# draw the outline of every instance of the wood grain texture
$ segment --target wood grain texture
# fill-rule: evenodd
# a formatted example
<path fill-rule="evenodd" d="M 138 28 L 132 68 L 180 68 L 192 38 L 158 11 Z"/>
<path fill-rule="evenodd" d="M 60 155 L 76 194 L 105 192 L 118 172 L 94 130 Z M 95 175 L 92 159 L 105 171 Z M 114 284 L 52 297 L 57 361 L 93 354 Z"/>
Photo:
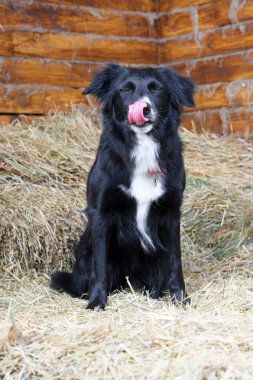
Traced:
<path fill-rule="evenodd" d="M 41 114 L 48 113 L 53 110 L 65 110 L 74 105 L 81 105 L 85 104 L 88 105 L 86 97 L 82 95 L 81 89 L 61 88 L 42 86 L 29 86 L 7 85 L 6 86 L 0 85 L 0 113 L 13 114 L 25 113 L 26 114 Z"/>
<path fill-rule="evenodd" d="M 227 131 L 227 125 L 223 125 L 221 116 L 219 112 L 219 111 L 214 110 L 216 111 L 198 111 L 186 113 L 185 112 L 182 116 L 182 123 L 185 128 L 198 132 L 203 132 L 204 130 L 207 131 L 215 133 L 223 133 Z"/>
<path fill-rule="evenodd" d="M 11 123 L 17 119 L 19 117 L 16 115 L 0 115 L 0 127 L 2 127 L 6 126 L 6 125 Z"/>
<path fill-rule="evenodd" d="M 223 83 L 211 85 L 203 85 L 198 87 L 195 95 L 196 109 L 200 110 L 217 108 L 226 107 L 231 107 L 248 106 L 253 105 L 253 79 L 249 79 L 247 80 L 242 80 L 236 81 L 229 83 Z"/>
<path fill-rule="evenodd" d="M 107 10 L 96 10 L 92 9 L 86 10 L 70 7 L 57 7 L 50 4 L 25 4 L 17 2 L 17 4 L 9 3 L 0 3 L 0 12 L 1 16 L 4 21 L 4 25 L 13 28 L 30 28 L 38 31 L 43 30 L 71 32 L 89 34 L 94 34 L 118 36 L 143 37 L 155 37 L 157 34 L 155 28 L 152 28 L 147 18 L 139 14 L 114 12 Z"/>
<path fill-rule="evenodd" d="M 253 22 L 243 25 L 238 25 L 232 26 L 222 30 L 218 30 L 214 32 L 209 33 L 209 32 L 203 34 L 201 38 L 201 42 L 199 52 L 199 54 L 206 56 L 209 55 L 230 53 L 236 51 L 241 50 L 245 50 L 253 48 Z"/>
<path fill-rule="evenodd" d="M 182 8 L 187 8 L 204 4 L 210 1 L 211 0 L 162 0 L 164 1 L 160 1 L 159 8 L 160 12 L 166 12 L 176 10 Z"/>
<path fill-rule="evenodd" d="M 47 85 L 73 87 L 80 87 L 88 85 L 93 77 L 103 66 L 102 64 L 90 64 L 82 63 L 50 61 L 41 59 L 19 58 L 0 58 L 0 83 L 5 84 L 32 84 Z"/>
<path fill-rule="evenodd" d="M 48 116 L 38 115 L 29 115 L 19 114 L 21 115 L 12 114 L 4 115 L 0 114 L 0 127 L 4 127 L 8 124 L 19 122 L 23 125 L 22 126 L 30 125 L 34 122 L 32 121 L 46 119 L 47 117 Z"/>
<path fill-rule="evenodd" d="M 183 34 L 192 33 L 194 32 L 194 27 L 192 21 L 192 17 L 190 12 L 182 11 L 180 12 L 169 14 L 163 14 L 158 18 L 157 23 L 158 30 L 159 36 L 160 38 L 164 38 L 171 37 Z"/>
<path fill-rule="evenodd" d="M 159 47 L 160 57 L 160 63 L 163 64 L 169 63 L 177 61 L 180 61 L 192 58 L 195 58 L 199 56 L 199 50 L 194 39 L 194 37 L 190 36 L 191 37 L 170 40 L 166 42 L 161 43 Z"/>
<path fill-rule="evenodd" d="M 253 109 L 248 110 L 243 108 L 233 109 L 235 110 L 224 108 L 220 111 L 214 110 L 201 111 L 186 113 L 183 114 L 182 121 L 183 126 L 190 130 L 193 130 L 198 132 L 207 131 L 214 133 L 221 134 L 236 133 L 240 135 L 248 137 L 252 136 L 253 126 Z M 46 119 L 46 116 L 38 115 L 27 115 L 23 114 L 19 115 L 13 114 L 7 115 L 0 115 L 0 127 L 6 126 L 8 124 L 17 121 L 21 122 L 24 125 L 29 125 L 35 120 Z"/>
<path fill-rule="evenodd" d="M 243 52 L 239 54 L 224 57 L 204 59 L 194 61 L 190 61 L 180 64 L 172 64 L 172 67 L 182 73 L 193 78 L 194 82 L 198 84 L 204 84 L 222 82 L 222 81 L 226 82 L 241 79 L 253 78 L 253 51 L 249 51 L 247 52 Z"/>
<path fill-rule="evenodd" d="M 41 2 L 57 4 L 64 5 L 78 6 L 82 6 L 100 8 L 105 8 L 121 10 L 126 11 L 153 12 L 157 10 L 157 0 L 119 0 L 115 1 L 111 0 L 85 0 L 85 2 L 82 0 L 37 0 L 37 2 Z"/>
<path fill-rule="evenodd" d="M 200 38 L 198 41 L 193 37 L 189 37 L 174 39 L 161 44 L 160 51 L 161 63 L 190 59 L 200 57 L 204 57 L 241 51 L 253 48 L 253 22 L 248 24 L 231 26 L 221 30 L 200 33 Z"/>
<path fill-rule="evenodd" d="M 2 42 L 1 49 L 1 54 L 4 56 L 48 58 L 69 60 L 92 61 L 116 61 L 124 63 L 133 63 L 145 64 L 157 62 L 157 44 L 154 42 L 150 42 L 135 40 L 118 40 L 101 38 L 97 39 L 80 35 L 76 35 L 49 33 L 42 33 L 27 31 L 0 30 L 0 38 Z"/>
<path fill-rule="evenodd" d="M 199 30 L 202 30 L 216 28 L 233 23 L 247 21 L 252 19 L 253 15 L 253 4 L 252 0 L 242 1 L 237 3 L 230 0 L 216 0 L 200 6 L 198 9 L 198 16 Z"/>
<path fill-rule="evenodd" d="M 252 137 L 253 129 L 253 109 L 242 108 L 235 111 L 228 112 L 228 132 L 231 133 L 237 133 L 246 135 L 246 136 L 250 134 Z"/>
<path fill-rule="evenodd" d="M 59 0 L 9 1 L 5 0 L 0 3 L 1 26 L 0 33 L 1 44 L 0 53 L 0 113 L 5 114 L 0 117 L 0 123 L 13 120 L 17 114 L 30 114 L 41 115 L 57 109 L 65 110 L 74 105 L 81 106 L 89 101 L 80 93 L 106 61 L 114 61 L 125 64 L 149 65 L 160 64 L 169 64 L 180 72 L 189 76 L 199 85 L 196 94 L 196 107 L 193 111 L 185 109 L 183 119 L 187 127 L 191 128 L 193 123 L 198 131 L 202 128 L 217 132 L 242 132 L 253 127 L 253 1 L 212 0 L 134 0 L 114 2 L 110 0 Z"/>
<path fill-rule="evenodd" d="M 243 108 L 232 109 L 226 108 L 222 108 L 224 109 L 209 111 L 211 110 L 192 112 L 188 113 L 184 113 L 182 119 L 182 123 L 187 129 L 194 130 L 198 132 L 207 131 L 220 134 L 224 134 L 235 133 L 244 136 L 249 137 L 249 134 L 252 138 L 253 126 L 253 109 L 251 108 L 247 109 Z"/>

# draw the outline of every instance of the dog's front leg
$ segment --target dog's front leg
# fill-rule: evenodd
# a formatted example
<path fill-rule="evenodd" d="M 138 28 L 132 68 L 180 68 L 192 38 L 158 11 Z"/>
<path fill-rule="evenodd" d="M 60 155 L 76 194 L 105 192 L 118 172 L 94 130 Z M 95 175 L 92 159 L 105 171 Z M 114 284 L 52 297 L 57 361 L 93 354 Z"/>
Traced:
<path fill-rule="evenodd" d="M 106 272 L 107 258 L 108 236 L 108 226 L 104 218 L 103 218 L 98 215 L 94 215 L 92 223 L 92 271 L 90 280 L 89 285 L 89 300 L 87 308 L 89 309 L 93 309 L 97 307 L 104 310 L 106 304 L 107 298 L 107 283 Z"/>
<path fill-rule="evenodd" d="M 183 275 L 181 257 L 180 232 L 180 216 L 172 217 L 174 218 L 170 218 L 169 222 L 166 227 L 165 232 L 164 238 L 168 256 L 169 278 L 168 284 L 172 299 L 175 303 L 179 302 L 185 304 L 189 302 L 185 289 L 185 285 Z"/>

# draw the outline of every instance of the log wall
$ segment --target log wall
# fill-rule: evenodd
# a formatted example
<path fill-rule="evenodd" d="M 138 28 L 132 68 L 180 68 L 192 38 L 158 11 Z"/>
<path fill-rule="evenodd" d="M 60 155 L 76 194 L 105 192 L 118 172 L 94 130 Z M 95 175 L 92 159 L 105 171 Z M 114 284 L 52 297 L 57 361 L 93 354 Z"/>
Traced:
<path fill-rule="evenodd" d="M 253 0 L 130 0 L 126 1 L 98 0 L 19 0 L 13 1 L 2 0 L 0 4 L 0 118 L 4 123 L 20 114 L 35 115 L 47 114 L 51 110 L 66 109 L 72 105 L 84 104 L 86 100 L 81 94 L 81 90 L 88 84 L 94 74 L 109 60 L 129 65 L 168 65 L 192 77 L 198 86 L 196 97 L 196 109 L 184 111 L 184 124 L 190 128 L 194 126 L 197 130 L 204 128 L 218 132 L 246 132 L 253 129 Z"/>
<path fill-rule="evenodd" d="M 86 99 L 81 93 L 83 88 L 88 84 L 95 73 L 102 67 L 105 62 L 114 61 L 124 64 L 156 64 L 158 60 L 157 30 L 154 24 L 156 5 L 153 0 L 121 0 L 117 1 L 107 0 L 51 0 L 22 1 L 0 1 L 0 117 L 5 122 L 14 118 L 19 114 L 36 115 L 45 114 L 52 110 L 65 109 L 73 105 L 86 103 Z"/>
<path fill-rule="evenodd" d="M 212 1 L 204 0 L 174 0 L 161 2 L 160 12 L 163 12 L 158 19 L 158 27 L 160 39 L 159 49 L 160 63 L 168 63 L 174 68 L 192 77 L 198 86 L 196 97 L 196 107 L 194 111 L 189 111 L 184 117 L 184 124 L 189 127 L 193 126 L 198 130 L 203 128 L 218 132 L 237 132 L 241 133 L 253 131 L 253 0 L 216 0 Z"/>

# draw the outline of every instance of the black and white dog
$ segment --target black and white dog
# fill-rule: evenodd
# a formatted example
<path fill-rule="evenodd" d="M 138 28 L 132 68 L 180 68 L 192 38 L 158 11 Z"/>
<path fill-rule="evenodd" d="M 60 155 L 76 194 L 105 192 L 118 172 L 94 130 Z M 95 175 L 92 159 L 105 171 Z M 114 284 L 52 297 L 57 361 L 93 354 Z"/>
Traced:
<path fill-rule="evenodd" d="M 134 289 L 147 289 L 151 297 L 157 298 L 162 296 L 168 289 L 174 302 L 187 302 L 181 262 L 180 239 L 180 211 L 185 183 L 185 174 L 182 153 L 182 144 L 178 135 L 181 109 L 183 105 L 194 107 L 194 85 L 189 79 L 166 67 L 137 69 L 123 67 L 112 63 L 96 75 L 90 86 L 85 89 L 84 94 L 92 93 L 100 102 L 102 106 L 104 128 L 95 162 L 89 174 L 87 190 L 87 206 L 88 224 L 76 249 L 76 261 L 72 273 L 56 272 L 52 275 L 51 286 L 60 291 L 65 291 L 74 296 L 80 297 L 88 293 L 88 308 L 105 308 L 109 292 L 127 287 L 130 282 Z"/>

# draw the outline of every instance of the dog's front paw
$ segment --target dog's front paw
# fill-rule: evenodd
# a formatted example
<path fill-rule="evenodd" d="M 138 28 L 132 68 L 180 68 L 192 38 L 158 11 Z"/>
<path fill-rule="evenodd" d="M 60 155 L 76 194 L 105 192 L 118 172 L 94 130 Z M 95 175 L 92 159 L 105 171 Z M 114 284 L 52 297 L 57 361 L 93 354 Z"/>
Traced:
<path fill-rule="evenodd" d="M 98 309 L 104 310 L 107 300 L 107 294 L 104 292 L 97 292 L 93 294 L 90 294 L 89 299 L 88 306 L 87 304 L 87 309 L 92 309 L 92 310 L 97 308 Z"/>
<path fill-rule="evenodd" d="M 185 305 L 190 304 L 190 298 L 185 291 L 181 290 L 180 290 L 173 292 L 171 295 L 171 299 L 174 304 L 178 304 Z"/>
<path fill-rule="evenodd" d="M 105 308 L 105 304 L 101 302 L 102 301 L 95 299 L 97 300 L 89 301 L 87 307 L 85 308 L 93 310 L 96 309 L 104 310 Z"/>

